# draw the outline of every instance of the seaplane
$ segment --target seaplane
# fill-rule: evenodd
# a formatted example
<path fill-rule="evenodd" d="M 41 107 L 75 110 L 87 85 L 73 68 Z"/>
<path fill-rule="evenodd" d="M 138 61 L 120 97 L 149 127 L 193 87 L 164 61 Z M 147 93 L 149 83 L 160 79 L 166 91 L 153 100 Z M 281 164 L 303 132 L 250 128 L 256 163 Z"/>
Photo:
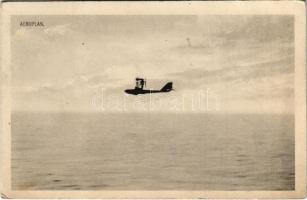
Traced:
<path fill-rule="evenodd" d="M 164 93 L 169 92 L 173 90 L 172 85 L 174 84 L 171 82 L 169 82 L 163 87 L 159 90 L 152 90 L 144 89 L 145 86 L 146 88 L 146 80 L 142 78 L 136 78 L 136 85 L 134 89 L 127 89 L 124 91 L 128 94 L 135 95 L 143 94 L 160 93 Z"/>

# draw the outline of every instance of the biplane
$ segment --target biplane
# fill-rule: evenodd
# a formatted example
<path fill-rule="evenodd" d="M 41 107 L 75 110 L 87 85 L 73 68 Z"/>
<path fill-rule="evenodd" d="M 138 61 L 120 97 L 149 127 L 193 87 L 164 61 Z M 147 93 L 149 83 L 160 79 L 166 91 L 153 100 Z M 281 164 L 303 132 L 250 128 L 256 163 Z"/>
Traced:
<path fill-rule="evenodd" d="M 142 78 L 136 78 L 136 85 L 134 89 L 126 89 L 125 92 L 129 94 L 135 95 L 142 94 L 160 93 L 162 93 L 169 92 L 173 90 L 172 85 L 174 84 L 171 82 L 169 82 L 163 87 L 159 90 L 152 90 L 144 89 L 145 86 L 146 88 L 146 80 Z"/>

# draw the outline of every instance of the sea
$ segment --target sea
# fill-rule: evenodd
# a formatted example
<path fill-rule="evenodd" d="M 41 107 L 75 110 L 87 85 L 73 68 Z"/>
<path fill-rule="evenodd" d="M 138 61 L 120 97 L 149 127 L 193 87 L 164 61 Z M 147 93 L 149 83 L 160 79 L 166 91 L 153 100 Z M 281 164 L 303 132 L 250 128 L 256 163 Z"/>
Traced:
<path fill-rule="evenodd" d="M 12 117 L 12 127 L 11 131 L 12 147 L 11 161 L 12 179 L 12 189 L 17 190 L 222 190 L 226 191 L 247 190 L 251 191 L 262 190 L 295 190 L 294 135 L 294 115 L 278 114 L 224 114 L 190 113 L 101 113 L 67 112 L 63 113 L 45 112 L 13 112 Z"/>

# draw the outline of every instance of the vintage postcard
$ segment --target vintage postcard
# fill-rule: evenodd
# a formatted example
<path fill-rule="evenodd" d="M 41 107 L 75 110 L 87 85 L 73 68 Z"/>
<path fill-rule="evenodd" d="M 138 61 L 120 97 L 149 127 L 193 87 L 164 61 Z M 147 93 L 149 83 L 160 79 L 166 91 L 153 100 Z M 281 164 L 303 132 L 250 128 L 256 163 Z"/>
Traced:
<path fill-rule="evenodd" d="M 1 88 L 2 198 L 304 198 L 306 188 L 306 76 L 305 3 L 300 1 L 232 2 L 209 2 L 62 2 L 2 3 L 1 27 L 2 33 Z"/>

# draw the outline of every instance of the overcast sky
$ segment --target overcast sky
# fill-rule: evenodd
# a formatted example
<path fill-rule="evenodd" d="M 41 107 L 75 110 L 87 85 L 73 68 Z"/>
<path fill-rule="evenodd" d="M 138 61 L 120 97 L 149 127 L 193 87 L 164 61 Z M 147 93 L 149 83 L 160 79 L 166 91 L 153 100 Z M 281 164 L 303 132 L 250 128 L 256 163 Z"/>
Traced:
<path fill-rule="evenodd" d="M 207 16 L 202 16 L 35 16 L 17 16 L 12 18 L 12 66 L 13 110 L 57 111 L 61 110 L 74 111 L 94 111 L 99 109 L 92 105 L 93 99 L 97 98 L 103 89 L 105 100 L 109 97 L 115 99 L 125 95 L 123 90 L 134 87 L 135 77 L 146 77 L 148 88 L 159 89 L 168 81 L 173 81 L 175 90 L 167 94 L 157 94 L 154 98 L 159 97 L 161 102 L 170 102 L 170 98 L 179 99 L 186 94 L 193 95 L 209 89 L 211 94 L 219 101 L 219 107 L 217 112 L 227 112 L 270 113 L 283 112 L 292 113 L 294 106 L 294 48 L 293 17 L 289 16 Z M 43 21 L 45 27 L 22 27 L 18 24 L 22 21 Z M 128 101 L 141 100 L 142 96 L 128 96 Z"/>

